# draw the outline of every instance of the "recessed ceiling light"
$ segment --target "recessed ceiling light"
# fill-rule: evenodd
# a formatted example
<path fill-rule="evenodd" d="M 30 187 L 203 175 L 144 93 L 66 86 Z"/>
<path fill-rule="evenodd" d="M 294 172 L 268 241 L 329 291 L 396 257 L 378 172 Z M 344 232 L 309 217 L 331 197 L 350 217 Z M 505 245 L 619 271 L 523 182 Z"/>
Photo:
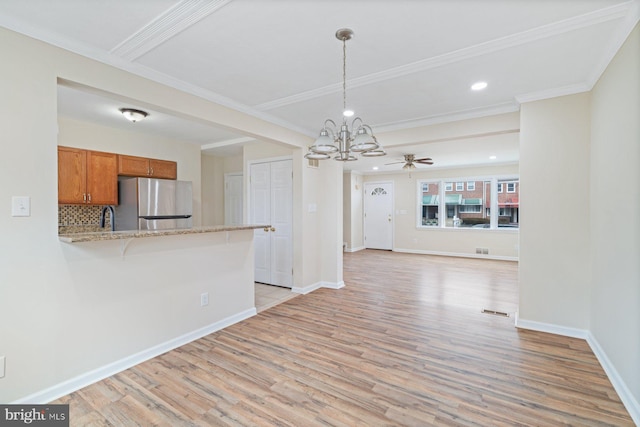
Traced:
<path fill-rule="evenodd" d="M 376 170 L 380 169 L 376 166 L 375 166 L 371 169 Z"/>
<path fill-rule="evenodd" d="M 483 81 L 481 81 L 474 83 L 471 87 L 471 89 L 475 91 L 479 91 L 485 89 L 488 85 L 487 83 Z"/>
<path fill-rule="evenodd" d="M 497 158 L 497 156 L 493 155 L 492 155 L 488 158 L 492 160 L 498 159 Z"/>

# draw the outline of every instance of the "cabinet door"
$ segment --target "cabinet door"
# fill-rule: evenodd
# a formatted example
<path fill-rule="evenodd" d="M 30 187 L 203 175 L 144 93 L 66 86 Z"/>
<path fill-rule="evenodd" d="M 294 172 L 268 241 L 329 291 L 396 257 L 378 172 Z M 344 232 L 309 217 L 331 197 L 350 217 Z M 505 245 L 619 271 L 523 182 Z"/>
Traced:
<path fill-rule="evenodd" d="M 149 159 L 140 157 L 122 155 L 118 155 L 118 163 L 117 174 L 119 175 L 139 177 L 145 177 L 149 176 L 150 171 L 149 164 Z"/>
<path fill-rule="evenodd" d="M 58 147 L 58 204 L 81 204 L 86 202 L 86 150 L 64 147 Z"/>
<path fill-rule="evenodd" d="M 149 159 L 150 171 L 150 175 L 155 178 L 170 179 L 177 179 L 177 163 L 172 161 L 159 160 L 155 159 Z"/>
<path fill-rule="evenodd" d="M 98 205 L 114 205 L 118 203 L 117 184 L 117 155 L 112 153 L 89 151 L 87 153 L 87 173 L 86 177 L 87 197 L 87 203 Z"/>

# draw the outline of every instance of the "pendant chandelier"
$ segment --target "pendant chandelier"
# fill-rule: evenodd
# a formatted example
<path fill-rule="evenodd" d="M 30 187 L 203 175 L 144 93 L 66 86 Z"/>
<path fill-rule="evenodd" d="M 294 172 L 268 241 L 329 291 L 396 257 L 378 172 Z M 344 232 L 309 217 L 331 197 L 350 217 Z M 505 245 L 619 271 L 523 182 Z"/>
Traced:
<path fill-rule="evenodd" d="M 313 145 L 309 147 L 309 151 L 304 158 L 321 160 L 329 159 L 333 153 L 337 153 L 333 159 L 339 161 L 352 161 L 357 160 L 354 154 L 359 152 L 361 156 L 370 157 L 383 156 L 387 154 L 377 141 L 370 126 L 364 123 L 360 117 L 353 118 L 350 128 L 347 122 L 347 118 L 352 117 L 355 112 L 347 109 L 346 94 L 346 41 L 352 38 L 354 34 L 351 29 L 346 28 L 337 30 L 335 37 L 343 42 L 343 83 L 342 87 L 343 97 L 343 115 L 342 124 L 338 130 L 336 123 L 330 119 L 325 120 L 319 136 Z"/>

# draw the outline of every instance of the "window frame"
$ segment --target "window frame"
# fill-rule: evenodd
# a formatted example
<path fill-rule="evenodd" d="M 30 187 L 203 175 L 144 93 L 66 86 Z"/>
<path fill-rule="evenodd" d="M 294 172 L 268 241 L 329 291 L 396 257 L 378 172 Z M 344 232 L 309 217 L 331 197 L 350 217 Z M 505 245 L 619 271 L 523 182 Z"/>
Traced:
<path fill-rule="evenodd" d="M 467 181 L 466 184 L 466 191 L 476 191 L 476 181 Z"/>
<path fill-rule="evenodd" d="M 472 227 L 446 227 L 447 212 L 446 197 L 446 193 L 453 191 L 453 184 L 459 182 L 474 182 L 474 184 L 481 181 L 484 188 L 489 182 L 489 191 L 483 199 L 483 203 L 480 207 L 479 212 L 460 212 L 463 213 L 482 213 L 489 209 L 489 215 L 490 223 L 488 228 L 482 228 L 472 229 L 475 231 L 484 231 L 488 230 L 493 231 L 499 230 L 501 232 L 519 232 L 519 227 L 509 227 L 499 228 L 500 209 L 498 205 L 498 195 L 501 191 L 504 192 L 504 183 L 511 180 L 514 185 L 514 191 L 511 193 L 517 193 L 517 184 L 520 180 L 519 174 L 511 174 L 509 175 L 471 176 L 454 179 L 450 178 L 428 179 L 420 179 L 416 180 L 417 188 L 416 209 L 416 228 L 419 230 L 454 230 L 457 232 L 461 230 L 471 231 Z M 434 184 L 438 185 L 438 190 L 439 200 L 438 204 L 437 225 L 422 225 L 423 191 L 423 184 Z M 486 201 L 488 197 L 490 201 L 490 207 L 486 208 Z M 447 189 L 447 184 L 451 185 Z M 473 186 L 477 189 L 477 184 Z M 470 207 L 475 205 L 467 205 Z"/>

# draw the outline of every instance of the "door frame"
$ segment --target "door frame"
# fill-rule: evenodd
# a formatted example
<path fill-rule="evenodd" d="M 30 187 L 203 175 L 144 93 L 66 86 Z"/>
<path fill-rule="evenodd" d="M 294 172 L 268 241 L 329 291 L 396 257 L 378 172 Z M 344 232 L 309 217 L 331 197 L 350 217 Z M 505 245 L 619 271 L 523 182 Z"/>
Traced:
<path fill-rule="evenodd" d="M 395 192 L 394 181 L 367 181 L 363 183 L 363 203 L 362 201 L 363 211 L 362 221 L 363 227 L 363 242 L 365 249 L 367 248 L 366 239 L 367 233 L 367 229 L 365 217 L 367 209 L 366 203 L 367 197 L 367 185 L 390 185 L 392 193 L 391 202 L 391 215 L 392 219 L 391 224 L 391 251 L 393 251 L 395 247 Z"/>

